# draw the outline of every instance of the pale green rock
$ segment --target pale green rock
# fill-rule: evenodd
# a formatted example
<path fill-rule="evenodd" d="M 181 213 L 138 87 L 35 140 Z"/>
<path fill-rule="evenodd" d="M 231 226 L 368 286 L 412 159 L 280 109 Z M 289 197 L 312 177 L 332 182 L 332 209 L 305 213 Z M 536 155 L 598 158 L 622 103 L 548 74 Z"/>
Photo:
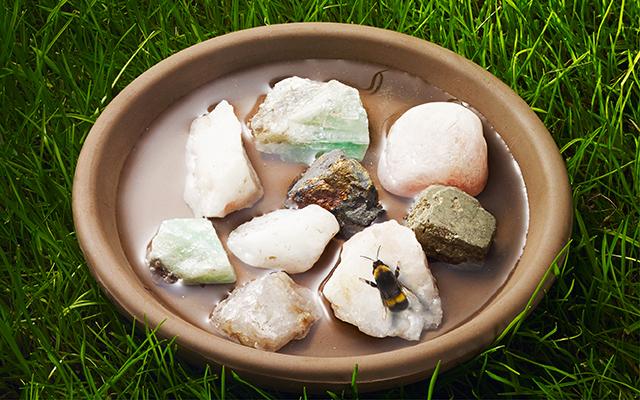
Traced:
<path fill-rule="evenodd" d="M 362 160 L 369 145 L 368 117 L 360 99 L 358 90 L 335 80 L 324 82 L 315 81 L 298 77 L 291 77 L 278 82 L 268 94 L 250 123 L 256 142 L 256 146 L 259 151 L 278 155 L 282 160 L 311 164 L 318 155 L 336 149 L 342 149 L 349 157 Z"/>
<path fill-rule="evenodd" d="M 152 240 L 147 252 L 146 261 L 152 269 L 164 276 L 167 281 L 181 279 L 184 284 L 232 283 L 236 281 L 235 272 L 219 239 L 211 222 L 203 218 L 189 218 L 185 219 L 170 219 L 162 222 L 156 235 Z"/>

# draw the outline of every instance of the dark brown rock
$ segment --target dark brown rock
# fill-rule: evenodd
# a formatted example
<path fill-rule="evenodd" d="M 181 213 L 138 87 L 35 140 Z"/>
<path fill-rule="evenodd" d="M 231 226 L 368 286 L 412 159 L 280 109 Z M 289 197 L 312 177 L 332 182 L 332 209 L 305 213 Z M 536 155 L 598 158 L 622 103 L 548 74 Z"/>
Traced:
<path fill-rule="evenodd" d="M 289 189 L 285 205 L 290 208 L 295 207 L 302 207 L 312 204 L 317 204 L 333 213 L 341 226 L 340 235 L 347 238 L 371 224 L 384 209 L 379 203 L 376 189 L 366 169 L 355 159 L 347 158 L 343 150 L 334 150 L 320 156 Z"/>

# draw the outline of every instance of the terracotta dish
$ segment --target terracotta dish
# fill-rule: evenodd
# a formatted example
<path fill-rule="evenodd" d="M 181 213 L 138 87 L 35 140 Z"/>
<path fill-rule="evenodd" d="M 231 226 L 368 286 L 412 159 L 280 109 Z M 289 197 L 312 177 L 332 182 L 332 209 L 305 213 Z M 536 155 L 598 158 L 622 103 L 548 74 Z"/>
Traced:
<path fill-rule="evenodd" d="M 89 133 L 77 163 L 73 191 L 73 215 L 79 241 L 93 275 L 116 305 L 129 317 L 153 327 L 162 323 L 159 332 L 163 337 L 176 337 L 181 353 L 194 362 L 224 365 L 248 379 L 267 386 L 298 391 L 305 385 L 308 391 L 348 386 L 356 363 L 360 390 L 373 390 L 414 382 L 429 376 L 439 359 L 443 370 L 469 359 L 490 344 L 529 302 L 549 268 L 569 238 L 572 219 L 570 190 L 565 165 L 552 138 L 530 107 L 507 86 L 479 66 L 437 45 L 398 33 L 364 26 L 321 23 L 305 23 L 263 27 L 232 33 L 192 46 L 155 65 L 130 84 L 108 105 Z M 490 256 L 502 260 L 503 278 L 471 309 L 459 300 L 480 292 L 484 284 L 469 277 L 465 287 L 456 289 L 452 276 L 469 272 L 450 272 L 444 267 L 432 263 L 442 296 L 445 319 L 440 331 L 424 332 L 420 342 L 368 338 L 349 325 L 337 321 L 320 323 L 305 340 L 289 344 L 279 353 L 269 353 L 240 345 L 214 334 L 204 318 L 191 318 L 167 295 L 172 289 L 157 285 L 140 266 L 140 255 L 150 236 L 131 244 L 131 226 L 138 226 L 138 211 L 128 208 L 122 198 L 145 190 L 144 173 L 133 181 L 126 166 L 155 138 L 157 123 L 178 108 L 186 110 L 191 95 L 217 82 L 233 82 L 227 77 L 263 66 L 273 74 L 304 74 L 307 68 L 316 79 L 336 78 L 359 83 L 355 66 L 401 72 L 388 79 L 418 79 L 440 89 L 438 96 L 468 104 L 482 116 L 489 147 L 489 184 L 479 198 L 492 212 L 497 209 L 498 235 Z M 190 216 L 182 200 L 181 183 L 148 168 L 154 175 L 156 190 L 166 183 L 166 192 L 149 195 L 150 210 L 176 211 L 172 217 Z M 263 205 L 276 206 L 267 189 L 281 172 L 266 163 L 258 170 L 266 190 Z M 184 147 L 170 146 L 177 156 L 165 152 L 157 157 L 167 171 L 180 170 Z M 224 242 L 230 227 L 265 209 L 258 207 L 254 211 L 240 212 L 227 224 L 215 222 Z M 389 124 L 369 108 L 371 132 L 383 131 Z M 514 256 L 499 256 L 511 238 L 523 238 Z M 177 143 L 184 143 L 191 115 L 178 125 Z M 301 275 L 299 283 L 318 289 L 318 275 Z M 252 277 L 252 269 L 236 266 L 241 283 Z M 521 186 L 501 179 L 515 169 Z M 228 92 L 211 99 L 212 104 L 229 95 L 233 104 L 233 84 L 228 84 Z M 499 159 L 496 142 L 513 155 Z M 551 282 L 548 278 L 532 304 L 537 303 Z M 380 189 L 383 203 L 396 201 Z M 335 256 L 320 259 L 330 269 Z M 487 136 L 488 126 L 500 135 Z M 249 156 L 256 160 L 257 153 L 248 148 Z M 282 181 L 279 188 L 285 191 L 289 182 Z M 324 317 L 328 322 L 333 318 L 329 310 Z M 401 89 L 411 92 L 412 85 L 406 84 Z M 383 139 L 371 138 L 374 147 Z M 256 93 L 253 107 L 263 93 Z M 323 64 L 334 70 L 322 72 Z M 200 296 L 208 289 L 196 288 Z M 272 80 L 284 76 L 264 76 Z M 212 298 L 210 308 L 218 301 Z"/>

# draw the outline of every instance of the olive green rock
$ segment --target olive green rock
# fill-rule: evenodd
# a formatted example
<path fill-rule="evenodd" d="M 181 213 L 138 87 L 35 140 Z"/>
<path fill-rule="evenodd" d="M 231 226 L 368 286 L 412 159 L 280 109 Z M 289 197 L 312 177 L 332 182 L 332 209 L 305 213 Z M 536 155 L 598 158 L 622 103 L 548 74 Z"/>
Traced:
<path fill-rule="evenodd" d="M 495 217 L 483 208 L 478 200 L 457 188 L 449 186 L 432 185 L 418 195 L 405 220 L 405 225 L 413 230 L 418 240 L 428 256 L 447 262 L 455 264 L 466 262 L 477 262 L 483 260 L 489 250 L 496 228 L 496 222 Z"/>

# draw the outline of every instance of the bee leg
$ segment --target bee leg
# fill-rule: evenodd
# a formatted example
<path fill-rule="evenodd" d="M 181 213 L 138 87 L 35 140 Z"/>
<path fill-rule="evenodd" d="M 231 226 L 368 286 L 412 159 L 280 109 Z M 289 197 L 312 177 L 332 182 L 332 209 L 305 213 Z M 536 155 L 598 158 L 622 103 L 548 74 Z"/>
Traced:
<path fill-rule="evenodd" d="M 377 288 L 377 284 L 374 282 L 367 280 L 363 278 L 360 278 L 361 281 L 369 285 L 374 288 Z"/>
<path fill-rule="evenodd" d="M 396 266 L 395 273 L 395 277 L 398 278 L 400 274 L 400 263 L 398 262 Z"/>

